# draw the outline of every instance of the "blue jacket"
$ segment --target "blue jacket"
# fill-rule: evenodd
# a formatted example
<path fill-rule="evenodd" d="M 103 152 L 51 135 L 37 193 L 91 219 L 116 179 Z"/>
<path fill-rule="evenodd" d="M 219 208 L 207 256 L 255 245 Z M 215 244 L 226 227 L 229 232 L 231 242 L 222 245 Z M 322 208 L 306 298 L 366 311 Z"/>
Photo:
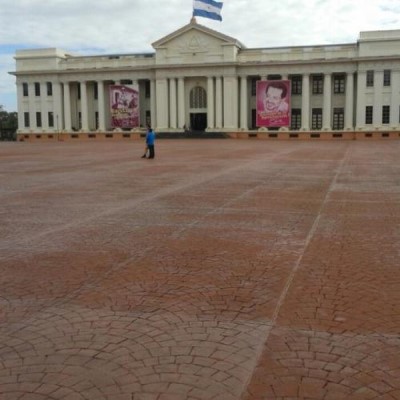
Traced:
<path fill-rule="evenodd" d="M 155 139 L 155 134 L 153 130 L 149 130 L 146 135 L 146 144 L 149 145 L 154 145 Z"/>

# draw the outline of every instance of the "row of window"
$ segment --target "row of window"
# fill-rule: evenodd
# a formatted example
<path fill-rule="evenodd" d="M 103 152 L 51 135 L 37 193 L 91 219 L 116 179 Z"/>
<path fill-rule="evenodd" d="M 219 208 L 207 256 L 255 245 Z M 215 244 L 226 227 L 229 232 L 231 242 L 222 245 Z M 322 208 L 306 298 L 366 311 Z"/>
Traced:
<path fill-rule="evenodd" d="M 334 94 L 345 94 L 345 81 L 346 77 L 343 73 L 339 75 L 333 75 L 333 90 Z M 312 94 L 323 94 L 323 83 L 324 75 L 313 75 L 311 78 L 311 86 Z M 291 76 L 291 93 L 297 95 L 302 95 L 302 75 Z M 366 87 L 374 87 L 374 70 L 368 70 L 366 76 Z M 384 70 L 383 75 L 383 86 L 387 87 L 391 85 L 391 70 Z M 255 96 L 256 94 L 256 86 L 257 78 L 252 81 L 252 95 Z M 268 79 L 272 79 L 270 76 Z"/>
<path fill-rule="evenodd" d="M 333 108 L 333 113 L 332 130 L 344 130 L 344 108 Z M 317 130 L 322 129 L 323 117 L 323 108 L 313 108 L 311 118 L 311 130 Z M 301 109 L 291 109 L 291 130 L 299 130 L 301 127 Z"/>
<path fill-rule="evenodd" d="M 333 115 L 332 126 L 333 130 L 340 130 L 344 129 L 344 108 L 333 108 Z M 323 108 L 312 108 L 311 129 L 316 130 L 322 129 L 323 117 Z M 291 109 L 291 129 L 296 130 L 301 129 L 301 109 Z M 382 124 L 390 124 L 390 106 L 385 104 L 382 108 Z M 365 124 L 373 124 L 373 106 L 366 106 L 365 113 Z"/>
<path fill-rule="evenodd" d="M 50 128 L 54 127 L 54 113 L 52 112 L 48 112 L 47 115 L 48 121 L 47 119 L 48 125 Z M 30 127 L 30 113 L 28 112 L 24 112 L 24 125 L 26 128 Z M 42 113 L 40 112 L 36 112 L 36 127 L 42 127 Z"/>
<path fill-rule="evenodd" d="M 374 85 L 374 71 L 372 70 L 368 70 L 366 74 L 366 86 L 369 87 L 373 87 Z M 386 87 L 391 85 L 391 70 L 384 70 L 383 73 L 383 86 L 387 86 Z"/>
<path fill-rule="evenodd" d="M 341 75 L 333 75 L 333 90 L 334 94 L 345 94 L 345 74 Z M 312 94 L 323 94 L 323 75 L 314 75 L 311 80 L 312 86 Z M 302 75 L 291 77 L 291 93 L 297 95 L 302 95 Z M 366 74 L 366 87 L 374 87 L 374 70 L 369 70 Z M 383 86 L 391 86 L 391 70 L 384 70 L 383 75 Z M 41 86 L 39 82 L 34 83 L 35 96 L 38 97 L 41 95 Z M 47 96 L 53 96 L 52 82 L 46 82 Z M 145 80 L 145 92 L 146 98 L 150 98 L 150 82 Z M 26 97 L 29 95 L 28 83 L 23 83 L 23 96 Z M 256 85 L 257 79 L 252 79 L 252 95 L 256 96 Z M 96 83 L 94 86 L 94 99 L 98 99 L 98 87 Z M 132 80 L 121 80 L 120 84 L 132 84 Z M 280 79 L 280 76 L 273 77 L 269 76 L 268 79 Z M 80 100 L 80 85 L 78 85 L 78 97 Z"/>
<path fill-rule="evenodd" d="M 41 85 L 39 82 L 35 82 L 34 85 L 35 96 L 40 98 L 41 94 Z M 52 82 L 46 82 L 46 88 L 47 96 L 53 96 L 53 87 Z M 150 81 L 145 81 L 145 97 L 150 99 Z M 28 83 L 23 83 L 23 94 L 24 98 L 29 96 L 29 87 Z M 94 99 L 98 100 L 98 86 L 96 81 L 94 87 Z M 121 80 L 120 84 L 125 85 L 129 85 L 134 82 L 131 80 Z M 80 85 L 77 85 L 78 95 L 78 99 L 81 99 L 81 94 Z"/>
<path fill-rule="evenodd" d="M 341 75 L 333 75 L 333 90 L 334 94 L 345 94 L 345 74 Z M 311 88 L 312 94 L 323 94 L 323 75 L 315 75 L 311 77 Z M 303 84 L 301 75 L 291 76 L 291 93 L 294 95 L 302 95 L 302 88 Z M 251 91 L 253 96 L 257 95 L 256 94 L 256 83 L 258 79 L 252 79 L 252 87 Z M 270 79 L 270 77 L 267 78 Z"/>
<path fill-rule="evenodd" d="M 333 117 L 332 126 L 333 130 L 342 130 L 344 127 L 344 108 L 333 108 Z M 312 110 L 311 129 L 316 130 L 322 129 L 322 120 L 323 112 L 322 108 L 313 108 Z M 300 129 L 301 125 L 301 109 L 292 109 L 291 116 L 291 128 L 295 130 L 296 129 Z M 390 124 L 390 106 L 385 104 L 382 108 L 382 124 Z M 366 106 L 365 113 L 365 124 L 373 124 L 373 106 Z"/>
<path fill-rule="evenodd" d="M 35 96 L 37 97 L 41 96 L 41 85 L 39 82 L 35 82 L 34 85 Z M 52 82 L 46 82 L 46 88 L 47 96 L 51 96 L 53 95 L 53 91 Z M 26 97 L 29 95 L 29 88 L 28 83 L 23 83 L 23 96 Z"/>
<path fill-rule="evenodd" d="M 389 124 L 390 122 L 390 107 L 389 105 L 385 105 L 383 106 L 382 107 L 382 124 Z M 373 122 L 373 106 L 366 106 L 365 115 L 365 123 L 368 124 L 372 124 Z"/>
<path fill-rule="evenodd" d="M 333 111 L 332 130 L 344 130 L 344 108 L 334 108 Z M 311 118 L 311 130 L 318 130 L 322 129 L 323 117 L 323 108 L 313 108 Z M 301 109 L 295 108 L 291 110 L 291 130 L 299 130 L 301 127 Z M 390 124 L 390 106 L 385 104 L 382 108 L 382 124 Z M 365 124 L 373 124 L 373 106 L 366 106 L 365 115 Z M 50 128 L 54 127 L 54 112 L 48 112 L 47 115 L 48 120 L 47 121 Z M 30 112 L 24 112 L 24 124 L 26 128 L 30 127 Z M 40 128 L 42 125 L 42 112 L 36 112 L 36 126 Z M 98 126 L 98 111 L 95 116 L 96 120 L 96 129 Z M 255 110 L 253 110 L 253 118 L 255 121 Z M 79 120 L 81 117 L 79 112 L 79 114 Z"/>

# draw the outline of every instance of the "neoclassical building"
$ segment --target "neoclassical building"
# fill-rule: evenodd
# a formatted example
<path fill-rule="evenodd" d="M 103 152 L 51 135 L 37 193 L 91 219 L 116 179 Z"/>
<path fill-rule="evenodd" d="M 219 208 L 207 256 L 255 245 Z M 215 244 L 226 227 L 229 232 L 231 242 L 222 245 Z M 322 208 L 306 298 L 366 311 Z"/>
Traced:
<path fill-rule="evenodd" d="M 171 135 L 188 130 L 200 132 L 221 132 L 233 137 L 286 138 L 337 138 L 400 137 L 400 30 L 374 31 L 361 32 L 357 42 L 348 44 L 262 48 L 247 48 L 238 40 L 201 25 L 193 18 L 190 23 L 153 43 L 154 52 L 146 54 L 122 54 L 87 56 L 73 55 L 55 48 L 17 51 L 15 56 L 19 127 L 18 136 L 19 140 L 66 138 L 137 137 L 149 123 L 158 132 L 167 132 Z M 268 127 L 257 126 L 256 86 L 260 81 L 283 80 L 290 82 L 290 113 L 288 126 Z M 120 128 L 112 125 L 110 92 L 114 87 L 135 88 L 138 95 L 138 126 Z"/>

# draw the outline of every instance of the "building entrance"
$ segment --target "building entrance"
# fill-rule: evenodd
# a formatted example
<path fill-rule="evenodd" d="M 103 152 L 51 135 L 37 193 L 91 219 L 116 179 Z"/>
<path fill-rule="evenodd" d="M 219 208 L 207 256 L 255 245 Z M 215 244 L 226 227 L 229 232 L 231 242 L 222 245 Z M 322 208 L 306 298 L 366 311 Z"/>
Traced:
<path fill-rule="evenodd" d="M 207 125 L 207 113 L 191 113 L 190 116 L 190 126 L 192 131 L 203 131 L 206 129 Z"/>

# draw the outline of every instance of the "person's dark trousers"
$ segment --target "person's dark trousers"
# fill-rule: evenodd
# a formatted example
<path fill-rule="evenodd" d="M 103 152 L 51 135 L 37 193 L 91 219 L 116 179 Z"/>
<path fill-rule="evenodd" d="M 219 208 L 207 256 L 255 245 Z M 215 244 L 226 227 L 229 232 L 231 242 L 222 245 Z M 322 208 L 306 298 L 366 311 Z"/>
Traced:
<path fill-rule="evenodd" d="M 155 154 L 154 147 L 154 145 L 148 145 L 149 153 L 149 157 L 147 158 L 154 158 Z"/>

